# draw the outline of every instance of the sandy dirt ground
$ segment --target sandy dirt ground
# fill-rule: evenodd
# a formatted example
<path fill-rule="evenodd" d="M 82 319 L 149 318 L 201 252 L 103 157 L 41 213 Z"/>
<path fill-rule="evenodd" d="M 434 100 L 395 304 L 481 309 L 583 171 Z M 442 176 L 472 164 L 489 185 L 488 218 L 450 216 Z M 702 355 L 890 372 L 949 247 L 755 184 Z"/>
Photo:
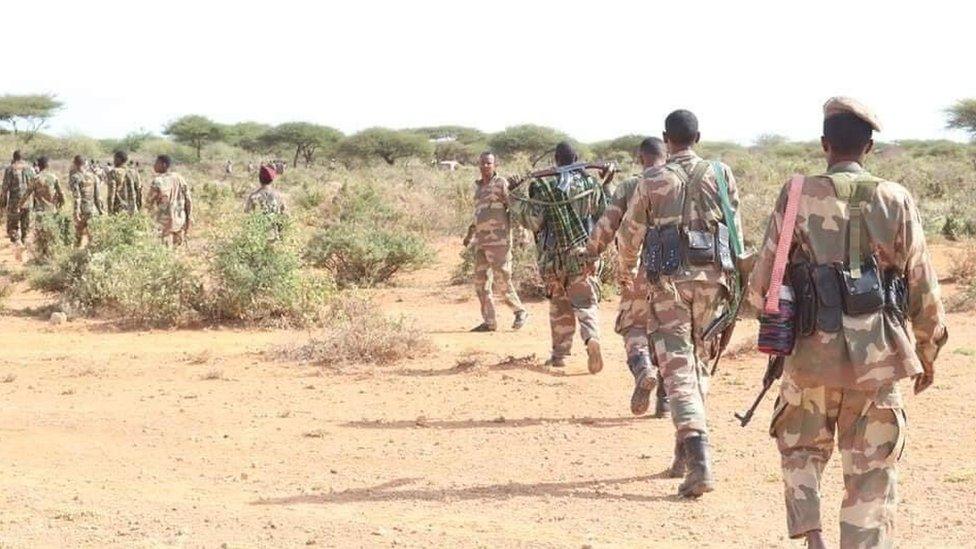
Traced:
<path fill-rule="evenodd" d="M 472 289 L 447 284 L 460 247 L 441 242 L 438 266 L 401 278 L 395 287 L 375 291 L 377 301 L 393 315 L 403 314 L 429 333 L 437 348 L 432 356 L 391 367 L 363 365 L 334 369 L 276 359 L 276 347 L 304 341 L 304 332 L 227 329 L 122 332 L 100 321 L 78 320 L 56 326 L 32 311 L 50 301 L 19 283 L 0 321 L 0 547 L 74 546 L 183 547 L 328 546 L 784 547 L 797 545 L 787 540 L 778 454 L 766 432 L 773 399 L 766 400 L 752 425 L 743 430 L 732 417 L 754 398 L 765 360 L 755 353 L 724 362 L 708 401 L 718 490 L 694 502 L 675 497 L 678 481 L 662 476 L 673 446 L 670 420 L 631 417 L 628 406 L 631 384 L 619 338 L 611 332 L 615 302 L 603 303 L 601 320 L 607 368 L 595 377 L 587 374 L 581 345 L 564 373 L 541 367 L 549 346 L 545 302 L 529 303 L 530 324 L 519 333 L 470 334 L 465 331 L 480 320 Z M 974 546 L 976 538 L 976 428 L 971 407 L 976 400 L 976 314 L 951 315 L 951 339 L 938 365 L 936 385 L 920 398 L 908 397 L 909 439 L 901 470 L 898 534 L 900 547 Z M 838 455 L 826 470 L 824 522 L 828 538 L 836 543 L 842 483 Z M 753 339 L 755 326 L 744 323 L 736 340 Z M 944 247 L 936 249 L 942 272 L 951 256 Z M 6 269 L 17 270 L 7 247 L 0 256 Z"/>

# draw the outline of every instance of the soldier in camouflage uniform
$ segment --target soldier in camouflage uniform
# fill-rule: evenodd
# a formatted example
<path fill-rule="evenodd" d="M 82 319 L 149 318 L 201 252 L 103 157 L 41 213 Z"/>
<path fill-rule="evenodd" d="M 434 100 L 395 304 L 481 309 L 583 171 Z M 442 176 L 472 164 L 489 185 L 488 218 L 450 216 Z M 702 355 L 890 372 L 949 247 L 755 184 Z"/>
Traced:
<path fill-rule="evenodd" d="M 478 160 L 482 178 L 475 182 L 474 210 L 474 220 L 464 241 L 465 247 L 474 241 L 474 282 L 484 322 L 470 331 L 477 332 L 495 331 L 497 327 L 492 285 L 496 285 L 505 302 L 514 312 L 513 330 L 518 330 L 526 323 L 527 315 L 512 282 L 512 231 L 510 214 L 509 182 L 496 173 L 496 158 L 492 152 L 483 152 Z"/>
<path fill-rule="evenodd" d="M 46 156 L 42 156 L 37 159 L 37 166 L 38 172 L 29 184 L 26 193 L 21 197 L 20 208 L 29 208 L 33 205 L 32 212 L 34 217 L 32 221 L 34 228 L 34 243 L 40 256 L 45 257 L 48 253 L 51 243 L 57 236 L 58 222 L 57 215 L 65 201 L 57 175 L 48 170 L 49 160 Z"/>
<path fill-rule="evenodd" d="M 635 379 L 635 385 L 631 400 L 631 412 L 639 416 L 648 410 L 650 393 L 658 385 L 659 373 L 650 360 L 647 329 L 647 319 L 649 312 L 647 278 L 642 276 L 634 278 L 628 272 L 620 281 L 621 294 L 618 314 L 614 330 L 623 337 L 628 366 Z M 587 255 L 594 259 L 599 257 L 614 239 L 629 203 L 640 180 L 655 176 L 664 164 L 667 156 L 664 142 L 654 137 L 642 140 L 638 152 L 643 170 L 641 176 L 631 178 L 623 182 L 614 190 L 610 203 L 590 236 L 587 246 Z M 657 415 L 662 415 L 666 399 L 659 391 Z"/>
<path fill-rule="evenodd" d="M 21 200 L 34 176 L 34 170 L 22 157 L 21 152 L 18 150 L 13 153 L 12 163 L 5 169 L 2 185 L 0 189 L 0 209 L 4 209 L 7 217 L 6 226 L 8 236 L 15 247 L 15 254 L 19 259 L 23 244 L 26 239 L 30 224 L 30 209 L 28 204 L 21 208 Z"/>
<path fill-rule="evenodd" d="M 90 239 L 89 224 L 92 217 L 103 214 L 99 192 L 98 178 L 94 172 L 88 168 L 85 159 L 80 155 L 76 155 L 73 161 L 73 166 L 69 174 L 69 187 L 72 194 L 74 203 L 73 212 L 73 219 L 75 223 L 75 246 L 80 248 L 85 237 Z"/>
<path fill-rule="evenodd" d="M 670 474 L 677 478 L 687 473 L 678 493 L 686 497 L 697 497 L 713 489 L 705 405 L 708 383 L 707 363 L 718 352 L 714 341 L 703 341 L 703 329 L 728 306 L 732 291 L 732 281 L 729 274 L 714 262 L 696 266 L 684 261 L 672 276 L 661 274 L 649 289 L 650 312 L 647 326 L 652 352 L 661 371 L 676 431 L 675 458 Z M 730 168 L 719 162 L 711 163 L 700 158 L 691 148 L 700 140 L 697 118 L 690 111 L 678 110 L 666 117 L 664 139 L 670 156 L 667 165 L 639 183 L 621 224 L 617 238 L 621 277 L 647 277 L 645 272 L 637 272 L 638 257 L 649 228 L 677 227 L 681 236 L 693 231 L 717 235 L 720 225 L 742 227 L 738 214 L 727 221 L 720 206 L 718 172 L 725 178 L 733 211 L 738 212 L 738 191 Z M 686 238 L 682 243 L 682 250 L 687 248 Z"/>
<path fill-rule="evenodd" d="M 565 367 L 565 359 L 571 352 L 576 322 L 580 323 L 580 334 L 587 350 L 589 371 L 594 374 L 602 370 L 603 362 L 599 339 L 598 314 L 598 282 L 589 272 L 585 249 L 586 241 L 596 221 L 605 209 L 606 199 L 601 183 L 581 169 L 563 172 L 558 175 L 535 179 L 527 185 L 519 187 L 513 196 L 516 200 L 512 205 L 513 218 L 535 234 L 537 247 L 539 270 L 548 292 L 552 348 L 548 364 L 554 367 Z M 555 158 L 557 166 L 564 167 L 575 163 L 578 157 L 570 144 L 563 142 L 556 147 Z"/>
<path fill-rule="evenodd" d="M 113 159 L 114 166 L 106 172 L 107 186 L 107 210 L 111 215 L 123 212 L 134 214 L 142 209 L 142 194 L 140 177 L 137 171 L 127 164 L 128 156 L 124 151 L 118 150 L 114 152 Z"/>
<path fill-rule="evenodd" d="M 901 185 L 872 176 L 863 167 L 865 155 L 873 148 L 872 132 L 881 128 L 872 112 L 851 98 L 834 97 L 825 104 L 822 145 L 827 157 L 827 173 L 803 179 L 790 259 L 791 274 L 804 265 L 811 267 L 840 265 L 847 272 L 863 275 L 858 257 L 873 257 L 879 273 L 886 273 L 907 287 L 907 300 L 898 305 L 889 301 L 877 311 L 852 315 L 827 296 L 834 293 L 813 282 L 819 304 L 809 336 L 798 335 L 792 355 L 786 357 L 783 378 L 770 429 L 781 453 L 789 535 L 793 538 L 806 538 L 809 547 L 823 547 L 820 514 L 820 478 L 833 450 L 835 434 L 842 457 L 845 494 L 840 515 L 841 547 L 892 547 L 896 497 L 896 468 L 905 444 L 906 417 L 897 381 L 914 376 L 916 394 L 932 384 L 935 358 L 948 337 L 937 277 L 928 254 L 920 217 L 911 194 Z M 789 184 L 784 187 L 770 220 L 746 297 L 751 306 L 762 311 L 785 209 Z"/>
<path fill-rule="evenodd" d="M 259 171 L 259 176 L 260 188 L 254 191 L 246 198 L 244 210 L 247 213 L 258 212 L 269 215 L 285 214 L 285 205 L 283 197 L 277 190 L 273 188 L 272 183 L 277 175 L 276 171 L 270 166 L 262 166 Z"/>
<path fill-rule="evenodd" d="M 157 175 L 152 181 L 147 195 L 147 206 L 154 209 L 154 215 L 163 241 L 169 246 L 179 246 L 183 244 L 191 226 L 192 200 L 190 189 L 185 179 L 180 175 L 170 171 L 173 160 L 167 155 L 158 155 L 154 165 L 154 170 Z"/>

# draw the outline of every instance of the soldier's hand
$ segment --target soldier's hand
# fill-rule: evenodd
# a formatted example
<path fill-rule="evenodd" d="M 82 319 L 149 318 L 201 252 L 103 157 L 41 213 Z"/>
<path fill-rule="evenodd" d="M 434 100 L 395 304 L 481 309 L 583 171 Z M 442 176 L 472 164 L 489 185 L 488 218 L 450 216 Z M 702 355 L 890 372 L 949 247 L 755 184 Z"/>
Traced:
<path fill-rule="evenodd" d="M 463 238 L 462 243 L 464 247 L 468 247 L 469 246 L 471 241 L 470 237 L 467 237 L 467 236 Z"/>
<path fill-rule="evenodd" d="M 923 369 L 923 373 L 918 375 L 914 378 L 914 394 L 919 394 L 931 386 L 934 380 L 934 364 L 924 362 L 922 363 Z"/>

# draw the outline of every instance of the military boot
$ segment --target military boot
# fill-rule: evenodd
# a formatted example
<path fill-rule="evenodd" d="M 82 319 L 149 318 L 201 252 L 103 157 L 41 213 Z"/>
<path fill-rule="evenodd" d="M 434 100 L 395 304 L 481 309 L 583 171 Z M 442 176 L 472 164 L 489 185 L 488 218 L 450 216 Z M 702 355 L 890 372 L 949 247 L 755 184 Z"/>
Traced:
<path fill-rule="evenodd" d="M 477 333 L 488 332 L 492 332 L 496 331 L 496 327 L 492 326 L 487 323 L 483 323 L 471 329 L 470 332 Z"/>
<path fill-rule="evenodd" d="M 635 415 L 640 416 L 648 411 L 650 394 L 658 381 L 652 370 L 649 358 L 646 352 L 641 352 L 628 358 L 628 366 L 635 379 L 635 384 L 631 399 L 631 412 Z"/>
<path fill-rule="evenodd" d="M 669 403 L 661 374 L 660 374 L 659 370 L 656 377 L 657 386 L 656 393 L 654 417 L 660 418 L 668 417 L 670 414 Z"/>
<path fill-rule="evenodd" d="M 588 369 L 591 374 L 598 374 L 603 368 L 603 360 L 599 341 L 595 338 L 590 338 L 586 343 L 586 347 L 588 358 Z"/>
<path fill-rule="evenodd" d="M 668 478 L 682 478 L 685 473 L 685 457 L 684 446 L 680 440 L 676 440 L 674 450 L 673 461 L 667 472 Z"/>
<path fill-rule="evenodd" d="M 714 490 L 714 481 L 711 470 L 709 446 L 707 436 L 703 434 L 696 434 L 686 438 L 682 441 L 687 471 L 685 479 L 679 487 L 679 495 L 684 497 L 695 498 L 699 497 L 703 494 Z"/>
<path fill-rule="evenodd" d="M 519 311 L 515 312 L 514 321 L 512 327 L 513 330 L 518 330 L 522 328 L 525 324 L 528 317 L 528 313 L 524 309 Z"/>

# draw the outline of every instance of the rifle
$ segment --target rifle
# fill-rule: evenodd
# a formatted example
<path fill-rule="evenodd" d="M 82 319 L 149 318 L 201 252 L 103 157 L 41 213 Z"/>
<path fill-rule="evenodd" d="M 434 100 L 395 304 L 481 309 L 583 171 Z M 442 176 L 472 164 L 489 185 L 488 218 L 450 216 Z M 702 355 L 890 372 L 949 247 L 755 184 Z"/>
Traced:
<path fill-rule="evenodd" d="M 766 394 L 775 381 L 782 376 L 785 358 L 785 356 L 770 356 L 763 378 L 763 384 L 762 389 L 750 408 L 744 414 L 736 413 L 734 415 L 740 422 L 741 427 L 746 427 L 751 420 L 756 410 L 763 400 Z"/>
<path fill-rule="evenodd" d="M 573 171 L 590 170 L 597 170 L 604 173 L 600 176 L 604 178 L 602 185 L 605 188 L 611 182 L 615 174 L 618 170 L 615 163 L 595 162 L 579 162 L 563 166 L 555 166 L 531 172 L 527 175 L 522 177 L 514 176 L 510 178 L 509 191 L 513 190 L 529 179 L 536 179 L 549 176 L 559 175 Z"/>

